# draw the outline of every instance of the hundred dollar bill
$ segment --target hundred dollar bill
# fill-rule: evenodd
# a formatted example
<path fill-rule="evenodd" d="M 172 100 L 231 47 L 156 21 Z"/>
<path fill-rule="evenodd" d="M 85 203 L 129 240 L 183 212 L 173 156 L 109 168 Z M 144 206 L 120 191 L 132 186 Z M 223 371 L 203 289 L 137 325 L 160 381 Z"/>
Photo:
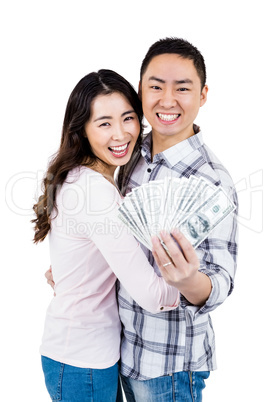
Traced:
<path fill-rule="evenodd" d="M 140 224 L 138 219 L 133 212 L 133 209 L 128 209 L 126 205 L 126 202 L 119 207 L 118 211 L 118 215 L 121 220 L 131 231 L 138 241 L 145 245 L 147 248 L 151 249 L 152 245 L 151 243 L 151 239 L 145 236 Z"/>
<path fill-rule="evenodd" d="M 170 178 L 166 178 L 165 185 L 165 194 L 162 212 L 161 217 L 161 222 L 162 226 L 165 230 L 169 231 L 172 227 L 173 218 L 177 216 L 181 211 L 181 204 L 183 200 L 183 194 L 188 184 L 188 179 L 184 178 L 181 179 L 169 177 Z"/>
<path fill-rule="evenodd" d="M 161 222 L 161 218 L 163 214 L 165 199 L 165 192 L 163 184 L 163 181 L 154 181 L 138 188 L 143 190 L 143 204 L 139 207 L 144 209 L 143 211 L 147 218 L 147 224 L 150 236 L 157 234 L 161 230 L 162 226 Z"/>
<path fill-rule="evenodd" d="M 190 196 L 192 192 L 192 189 L 195 187 L 198 180 L 195 176 L 190 176 L 190 178 L 185 178 L 179 179 L 182 183 L 177 187 L 176 192 L 176 213 L 180 212 L 184 210 L 186 205 L 188 204 Z"/>
<path fill-rule="evenodd" d="M 217 190 L 206 200 L 200 205 L 189 213 L 186 219 L 178 225 L 179 229 L 191 243 L 195 249 L 209 234 L 210 234 L 212 230 L 226 218 L 230 213 L 234 211 L 236 207 L 233 203 L 225 193 L 222 188 L 217 188 Z"/>
<path fill-rule="evenodd" d="M 180 222 L 183 222 L 188 215 L 192 211 L 196 209 L 201 205 L 217 191 L 217 187 L 212 185 L 205 180 L 201 178 L 196 182 L 196 186 L 192 187 L 191 192 L 188 196 L 188 200 L 187 204 L 185 204 L 183 211 L 181 211 L 179 215 L 179 219 L 178 220 L 178 215 L 174 217 L 173 223 L 176 219 L 176 225 L 177 227 Z"/>
<path fill-rule="evenodd" d="M 138 241 L 145 245 L 148 249 L 152 249 L 151 237 L 155 235 L 159 236 L 159 231 L 164 230 L 170 233 L 173 228 L 178 227 L 196 248 L 222 220 L 236 208 L 232 202 L 221 188 L 214 185 L 203 178 L 197 178 L 191 175 L 190 178 L 181 178 L 167 177 L 163 180 L 153 181 L 145 184 L 132 190 L 125 198 L 118 210 L 119 217 L 129 228 Z"/>
<path fill-rule="evenodd" d="M 149 241 L 151 237 L 150 232 L 150 231 L 147 219 L 148 217 L 145 212 L 144 209 L 144 201 L 143 190 L 140 186 L 139 188 L 135 188 L 132 192 L 132 196 L 127 199 L 126 200 L 127 205 L 129 205 L 130 209 L 132 212 L 132 216 L 135 216 L 136 218 L 135 220 L 139 222 L 139 229 L 142 233 L 145 238 Z"/>

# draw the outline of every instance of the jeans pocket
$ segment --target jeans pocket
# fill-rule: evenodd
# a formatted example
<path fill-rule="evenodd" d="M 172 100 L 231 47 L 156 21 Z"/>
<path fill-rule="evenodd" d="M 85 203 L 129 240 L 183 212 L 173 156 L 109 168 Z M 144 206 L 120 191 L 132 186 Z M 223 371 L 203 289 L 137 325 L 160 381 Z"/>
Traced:
<path fill-rule="evenodd" d="M 195 402 L 202 402 L 202 392 L 206 385 L 205 384 L 205 380 L 209 377 L 210 373 L 209 371 L 199 371 L 201 372 L 195 371 L 197 372 L 189 372 L 191 390 L 192 400 Z"/>
<path fill-rule="evenodd" d="M 53 360 L 46 357 L 42 356 L 42 366 L 45 378 L 45 382 L 47 390 L 53 402 L 54 401 L 61 401 L 62 385 L 62 380 L 64 367 L 64 363 L 61 363 Z"/>

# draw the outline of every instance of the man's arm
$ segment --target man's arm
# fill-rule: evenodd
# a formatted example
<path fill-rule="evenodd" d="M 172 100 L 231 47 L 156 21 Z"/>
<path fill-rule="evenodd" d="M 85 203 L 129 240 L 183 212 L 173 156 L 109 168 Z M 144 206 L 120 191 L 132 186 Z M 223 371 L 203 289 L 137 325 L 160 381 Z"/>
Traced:
<path fill-rule="evenodd" d="M 195 314 L 206 314 L 211 312 L 224 302 L 226 298 L 230 295 L 233 289 L 237 260 L 237 222 L 236 218 L 237 210 L 232 214 L 230 214 L 223 222 L 214 229 L 207 239 L 200 244 L 196 250 L 191 249 L 190 244 L 188 254 L 185 250 L 179 257 L 182 265 L 180 270 L 181 276 L 179 284 L 175 285 L 181 292 L 181 307 L 188 309 Z M 176 232 L 173 237 L 180 243 L 184 237 L 176 237 Z M 210 280 L 211 284 L 209 284 L 208 279 Z M 236 198 L 233 199 L 237 202 Z"/>

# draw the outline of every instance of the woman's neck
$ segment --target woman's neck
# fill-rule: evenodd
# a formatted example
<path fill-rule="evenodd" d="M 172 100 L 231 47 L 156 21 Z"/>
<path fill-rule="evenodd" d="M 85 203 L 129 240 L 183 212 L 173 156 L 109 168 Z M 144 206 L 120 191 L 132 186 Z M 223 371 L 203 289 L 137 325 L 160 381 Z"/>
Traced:
<path fill-rule="evenodd" d="M 95 162 L 95 163 L 91 165 L 87 165 L 89 168 L 101 174 L 107 180 L 112 184 L 115 185 L 114 176 L 116 166 L 105 165 L 101 163 L 98 161 Z"/>

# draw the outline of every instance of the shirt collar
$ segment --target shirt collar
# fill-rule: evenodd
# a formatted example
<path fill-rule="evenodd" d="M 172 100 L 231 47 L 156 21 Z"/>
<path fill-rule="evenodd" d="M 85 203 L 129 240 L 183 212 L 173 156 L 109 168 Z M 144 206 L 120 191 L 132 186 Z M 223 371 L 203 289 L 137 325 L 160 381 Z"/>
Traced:
<path fill-rule="evenodd" d="M 197 125 L 194 125 L 194 129 L 195 135 L 192 136 L 185 140 L 180 142 L 173 146 L 160 153 L 155 155 L 153 159 L 153 163 L 157 163 L 163 160 L 170 169 L 178 163 L 178 154 L 181 161 L 192 152 L 199 148 L 203 145 L 203 138 L 200 129 Z M 142 145 L 141 152 L 142 156 L 144 157 L 148 164 L 151 163 L 151 153 L 152 135 L 151 131 L 145 138 Z"/>

